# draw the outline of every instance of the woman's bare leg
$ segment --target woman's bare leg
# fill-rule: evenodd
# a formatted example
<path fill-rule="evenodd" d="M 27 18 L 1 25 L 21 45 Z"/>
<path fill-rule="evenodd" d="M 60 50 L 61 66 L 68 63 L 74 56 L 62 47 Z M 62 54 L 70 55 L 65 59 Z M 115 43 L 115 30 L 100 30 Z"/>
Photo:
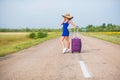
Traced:
<path fill-rule="evenodd" d="M 61 36 L 60 41 L 63 48 L 64 50 L 65 46 L 64 41 L 65 37 Z"/>
<path fill-rule="evenodd" d="M 68 50 L 69 48 L 70 50 L 70 45 L 69 36 L 66 36 L 65 38 Z"/>

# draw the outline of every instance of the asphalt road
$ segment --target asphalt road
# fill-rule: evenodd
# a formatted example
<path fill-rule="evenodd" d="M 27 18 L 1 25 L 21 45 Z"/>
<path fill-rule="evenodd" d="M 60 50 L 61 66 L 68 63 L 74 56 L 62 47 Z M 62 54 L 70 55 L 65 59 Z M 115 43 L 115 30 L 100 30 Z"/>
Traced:
<path fill-rule="evenodd" d="M 93 38 L 80 35 L 79 36 L 82 40 L 82 52 L 80 53 L 73 53 L 75 54 L 69 53 L 63 54 L 62 51 L 62 46 L 60 45 L 59 38 L 55 39 L 49 40 L 36 46 L 32 47 L 28 49 L 23 50 L 13 54 L 3 57 L 0 58 L 0 80 L 120 80 L 120 46 L 101 40 L 94 38 Z"/>

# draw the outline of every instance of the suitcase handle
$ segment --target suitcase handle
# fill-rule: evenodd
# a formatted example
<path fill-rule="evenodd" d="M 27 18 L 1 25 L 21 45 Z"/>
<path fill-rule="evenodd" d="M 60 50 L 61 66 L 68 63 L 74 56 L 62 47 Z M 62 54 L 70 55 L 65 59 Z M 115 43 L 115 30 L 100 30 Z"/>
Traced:
<path fill-rule="evenodd" d="M 78 28 L 74 28 L 74 33 L 73 38 L 76 37 L 78 37 L 78 30 L 79 26 L 75 26 Z"/>

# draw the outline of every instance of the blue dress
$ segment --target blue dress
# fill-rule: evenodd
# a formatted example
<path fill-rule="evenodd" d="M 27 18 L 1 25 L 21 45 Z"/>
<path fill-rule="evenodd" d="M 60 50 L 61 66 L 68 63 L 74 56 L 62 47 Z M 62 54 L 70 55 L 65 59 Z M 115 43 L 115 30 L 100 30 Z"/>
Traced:
<path fill-rule="evenodd" d="M 69 25 L 68 20 L 67 22 L 63 23 L 63 29 L 62 36 L 69 36 L 69 30 L 67 29 Z"/>

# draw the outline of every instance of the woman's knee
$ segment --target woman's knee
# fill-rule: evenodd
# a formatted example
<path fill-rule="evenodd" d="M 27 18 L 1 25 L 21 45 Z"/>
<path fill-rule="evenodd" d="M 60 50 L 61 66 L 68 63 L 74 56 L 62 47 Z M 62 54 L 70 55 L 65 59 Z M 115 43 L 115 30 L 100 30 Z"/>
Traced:
<path fill-rule="evenodd" d="M 61 37 L 60 40 L 61 41 L 63 42 L 64 41 L 64 37 Z"/>
<path fill-rule="evenodd" d="M 66 37 L 65 40 L 68 41 L 69 41 L 69 37 Z"/>

